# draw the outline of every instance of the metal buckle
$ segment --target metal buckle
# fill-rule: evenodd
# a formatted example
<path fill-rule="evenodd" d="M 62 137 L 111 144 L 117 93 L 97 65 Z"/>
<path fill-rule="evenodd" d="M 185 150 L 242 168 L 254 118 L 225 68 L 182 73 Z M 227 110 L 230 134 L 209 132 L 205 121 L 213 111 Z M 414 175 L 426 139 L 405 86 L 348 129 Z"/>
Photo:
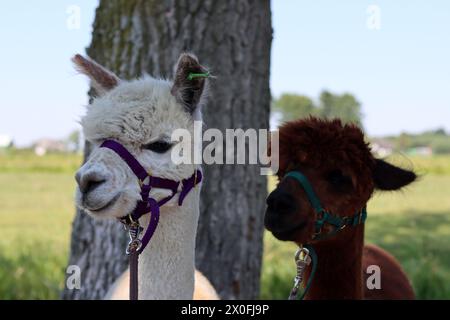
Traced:
<path fill-rule="evenodd" d="M 318 212 L 318 219 L 316 220 L 320 221 L 322 225 L 326 222 L 326 220 L 330 214 L 325 210 L 321 210 L 323 211 Z"/>
<path fill-rule="evenodd" d="M 194 174 L 194 182 L 193 187 L 195 187 L 197 183 L 197 169 L 195 169 Z"/>
<path fill-rule="evenodd" d="M 326 221 L 325 220 L 325 216 L 329 214 L 325 211 L 321 211 L 317 213 L 317 218 L 315 222 L 315 226 L 318 226 L 316 225 L 320 224 L 320 226 L 318 230 L 316 230 L 314 236 L 317 236 L 321 234 L 322 232 L 322 230 Z"/>
<path fill-rule="evenodd" d="M 317 227 L 318 221 L 316 221 L 315 226 L 315 230 L 314 237 L 321 235 L 323 230 L 324 224 L 322 220 L 318 229 Z"/>
<path fill-rule="evenodd" d="M 138 179 L 139 185 L 142 189 L 142 185 L 143 186 L 146 179 L 149 179 L 149 184 L 150 182 L 150 180 L 152 176 L 152 172 L 153 171 L 149 170 L 145 173 L 147 173 L 147 177 L 144 178 L 144 180 Z"/>
<path fill-rule="evenodd" d="M 299 288 L 303 281 L 304 275 L 306 268 L 311 262 L 311 258 L 309 254 L 310 253 L 308 249 L 303 247 L 304 246 L 300 246 L 295 255 L 295 260 L 297 273 L 294 279 L 294 285 L 291 291 L 288 299 L 291 300 L 296 300 L 297 298 Z"/>
<path fill-rule="evenodd" d="M 128 230 L 135 221 L 133 219 L 130 212 L 130 214 L 127 215 L 122 217 L 118 218 L 119 222 L 122 223 L 125 230 Z"/>
<path fill-rule="evenodd" d="M 128 227 L 128 231 L 130 239 L 126 250 L 126 254 L 128 255 L 139 250 L 142 246 L 142 242 L 139 238 L 139 236 L 143 230 L 143 229 L 139 224 L 139 222 L 134 222 L 129 214 L 130 221 L 132 221 L 130 225 Z"/>
<path fill-rule="evenodd" d="M 129 226 L 129 228 L 133 228 L 133 227 L 135 228 L 140 227 L 139 222 L 140 221 L 135 221 L 132 217 L 131 213 L 126 216 L 129 220 L 128 228 Z"/>
<path fill-rule="evenodd" d="M 297 251 L 295 255 L 295 262 L 297 263 L 299 261 L 306 261 L 309 255 L 309 250 L 301 245 Z"/>
<path fill-rule="evenodd" d="M 126 250 L 126 254 L 129 255 L 132 253 L 136 252 L 142 247 L 142 243 L 139 239 L 135 239 L 135 240 L 129 242 L 129 243 Z"/>

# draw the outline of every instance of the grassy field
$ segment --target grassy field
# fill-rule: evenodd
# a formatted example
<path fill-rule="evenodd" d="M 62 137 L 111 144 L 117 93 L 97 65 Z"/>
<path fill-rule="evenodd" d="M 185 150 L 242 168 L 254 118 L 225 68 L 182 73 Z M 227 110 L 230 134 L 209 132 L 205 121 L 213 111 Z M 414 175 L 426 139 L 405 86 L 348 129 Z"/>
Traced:
<path fill-rule="evenodd" d="M 73 175 L 82 158 L 76 156 L 57 154 L 37 157 L 28 152 L 16 152 L 11 154 L 0 154 L 0 228 L 2 236 L 0 242 L 0 299 L 50 299 L 58 297 L 58 292 L 63 288 L 64 270 L 67 261 L 71 222 L 74 214 L 73 198 L 75 187 Z"/>
<path fill-rule="evenodd" d="M 0 154 L 0 229 L 2 233 L 0 240 L 0 299 L 56 299 L 63 285 L 64 273 L 67 258 L 71 224 L 74 212 L 73 197 L 75 187 L 73 175 L 82 158 L 71 155 L 48 155 L 40 157 L 25 153 Z M 420 182 L 402 192 L 397 193 L 377 194 L 369 204 L 369 218 L 367 224 L 367 240 L 391 251 L 401 262 L 413 282 L 418 297 L 425 299 L 450 298 L 450 157 L 436 157 L 434 158 L 412 158 L 413 165 L 423 174 Z M 261 297 L 269 299 L 285 299 L 290 288 L 295 271 L 293 261 L 294 245 L 276 240 L 266 232 Z M 269 185 L 273 187 L 275 180 L 271 179 Z"/>

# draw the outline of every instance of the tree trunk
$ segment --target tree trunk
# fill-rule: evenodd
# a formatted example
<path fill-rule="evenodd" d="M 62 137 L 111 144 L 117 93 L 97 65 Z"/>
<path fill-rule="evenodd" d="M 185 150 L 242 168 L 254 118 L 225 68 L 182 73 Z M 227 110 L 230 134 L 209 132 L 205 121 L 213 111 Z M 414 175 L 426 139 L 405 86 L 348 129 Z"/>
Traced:
<path fill-rule="evenodd" d="M 162 1 L 116 0 L 102 0 L 96 12 L 92 42 L 87 51 L 88 55 L 123 78 L 133 78 L 146 73 L 156 76 L 171 78 L 174 64 L 182 51 L 194 52 L 202 64 L 208 67 L 216 78 L 211 80 L 210 98 L 203 111 L 206 128 L 217 128 L 225 132 L 225 128 L 269 128 L 270 93 L 269 86 L 270 52 L 272 35 L 270 5 L 269 0 L 241 0 L 227 1 L 205 0 L 166 0 Z M 262 251 L 263 217 L 266 193 L 266 177 L 259 174 L 259 168 L 255 165 L 204 165 L 205 178 L 201 198 L 201 209 L 197 242 L 197 266 L 211 281 L 223 299 L 253 299 L 258 297 Z M 78 211 L 73 225 L 70 263 L 81 266 L 82 290 L 64 290 L 63 299 L 90 299 L 101 298 L 114 280 L 127 266 L 124 251 L 126 240 L 125 233 L 116 222 L 96 221 Z"/>

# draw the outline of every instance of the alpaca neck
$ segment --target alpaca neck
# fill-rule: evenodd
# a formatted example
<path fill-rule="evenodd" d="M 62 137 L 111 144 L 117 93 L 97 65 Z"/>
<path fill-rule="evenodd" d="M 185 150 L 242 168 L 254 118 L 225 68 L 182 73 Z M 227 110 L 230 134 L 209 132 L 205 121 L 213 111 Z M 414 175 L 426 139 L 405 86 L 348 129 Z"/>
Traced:
<path fill-rule="evenodd" d="M 191 190 L 191 192 L 185 199 L 182 206 L 173 205 L 161 207 L 160 218 L 159 224 L 152 239 L 146 248 L 139 257 L 139 269 L 138 273 L 139 289 L 139 299 L 145 300 L 162 299 L 192 299 L 194 288 L 195 241 L 199 212 L 199 197 L 200 187 Z M 143 217 L 142 225 L 148 225 L 148 215 Z"/>
<path fill-rule="evenodd" d="M 363 251 L 364 225 L 360 225 L 354 228 L 348 228 L 342 231 L 342 233 L 331 239 L 319 242 L 313 245 L 318 257 L 318 261 L 316 273 L 306 299 L 314 300 L 325 299 L 363 299 L 363 293 L 362 255 Z"/>

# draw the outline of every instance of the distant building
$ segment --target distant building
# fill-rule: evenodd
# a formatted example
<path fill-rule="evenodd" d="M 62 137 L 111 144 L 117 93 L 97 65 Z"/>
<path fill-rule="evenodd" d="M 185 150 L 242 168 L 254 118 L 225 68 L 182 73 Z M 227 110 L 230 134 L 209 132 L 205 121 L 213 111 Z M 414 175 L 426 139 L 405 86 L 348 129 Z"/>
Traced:
<path fill-rule="evenodd" d="M 8 148 L 13 146 L 13 141 L 12 137 L 8 135 L 0 134 L 0 148 Z"/>
<path fill-rule="evenodd" d="M 407 152 L 410 155 L 431 156 L 433 155 L 433 150 L 431 147 L 427 146 L 418 146 L 420 147 L 416 147 L 408 149 Z"/>
<path fill-rule="evenodd" d="M 65 143 L 62 141 L 52 139 L 44 138 L 36 141 L 33 146 L 35 154 L 41 156 L 45 155 L 48 152 L 66 152 L 67 150 Z"/>
<path fill-rule="evenodd" d="M 394 149 L 394 145 L 391 141 L 384 139 L 373 139 L 371 145 L 373 153 L 379 157 L 385 157 L 391 155 Z"/>

